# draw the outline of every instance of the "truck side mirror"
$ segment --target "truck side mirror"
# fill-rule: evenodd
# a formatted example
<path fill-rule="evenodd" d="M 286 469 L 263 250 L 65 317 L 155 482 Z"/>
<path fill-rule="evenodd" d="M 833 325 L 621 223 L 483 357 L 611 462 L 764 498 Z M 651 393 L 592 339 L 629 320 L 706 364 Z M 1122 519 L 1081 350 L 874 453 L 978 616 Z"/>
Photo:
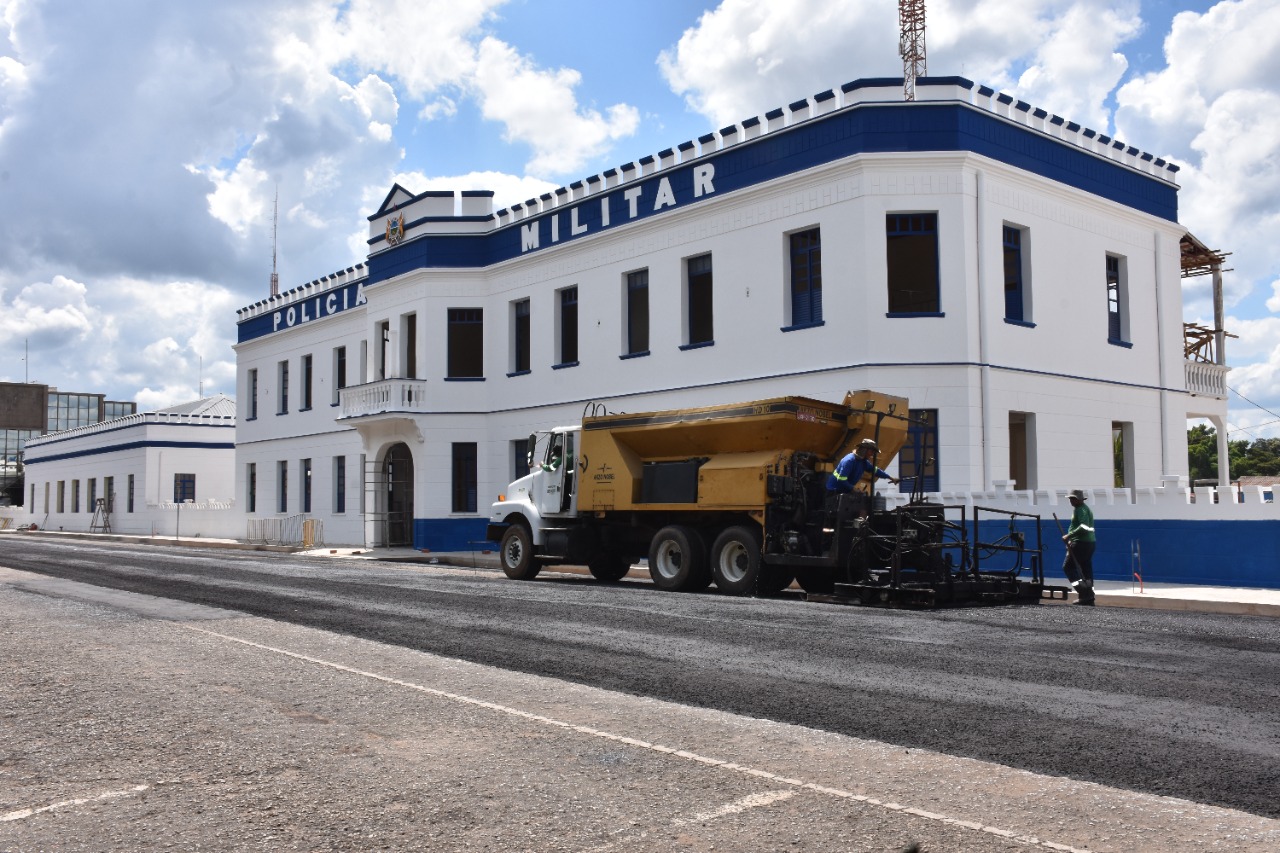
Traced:
<path fill-rule="evenodd" d="M 532 433 L 528 437 L 527 441 L 526 460 L 526 465 L 532 467 L 536 445 L 537 435 Z"/>

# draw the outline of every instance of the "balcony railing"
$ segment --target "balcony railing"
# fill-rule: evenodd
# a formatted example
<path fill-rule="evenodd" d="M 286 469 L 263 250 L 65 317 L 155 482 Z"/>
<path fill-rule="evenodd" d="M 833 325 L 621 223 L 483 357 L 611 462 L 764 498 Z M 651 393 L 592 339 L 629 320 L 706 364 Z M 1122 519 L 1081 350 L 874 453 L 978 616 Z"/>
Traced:
<path fill-rule="evenodd" d="M 426 393 L 426 379 L 400 379 L 382 380 L 340 390 L 340 410 L 339 419 L 354 418 L 385 414 L 419 413 L 425 411 Z"/>
<path fill-rule="evenodd" d="M 1227 397 L 1226 377 L 1230 367 L 1213 363 L 1196 361 L 1184 361 L 1186 388 L 1193 393 L 1221 397 Z"/>

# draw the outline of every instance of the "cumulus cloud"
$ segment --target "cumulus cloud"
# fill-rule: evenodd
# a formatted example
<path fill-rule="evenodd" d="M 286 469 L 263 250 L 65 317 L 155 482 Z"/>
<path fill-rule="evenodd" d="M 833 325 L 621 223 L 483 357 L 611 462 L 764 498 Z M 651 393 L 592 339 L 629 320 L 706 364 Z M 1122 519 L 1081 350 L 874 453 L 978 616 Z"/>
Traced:
<path fill-rule="evenodd" d="M 1280 436 L 1280 425 L 1271 413 L 1280 411 L 1280 317 L 1269 317 L 1250 319 L 1228 316 L 1226 326 L 1239 338 L 1229 340 L 1227 346 L 1230 362 L 1235 365 L 1228 375 L 1228 384 L 1236 392 L 1231 395 L 1229 420 L 1233 427 L 1247 430 L 1254 438 Z"/>
<path fill-rule="evenodd" d="M 855 76 L 901 75 L 901 60 L 897 53 L 897 17 L 895 5 L 805 0 L 778 3 L 771 0 L 725 0 L 718 7 L 701 15 L 696 25 L 685 31 L 676 45 L 659 55 L 659 68 L 673 91 L 682 96 L 690 109 L 709 118 L 717 127 L 731 123 L 817 92 L 850 78 L 850 69 L 857 69 Z"/>
<path fill-rule="evenodd" d="M 46 379 L 75 384 L 93 381 L 94 363 L 105 391 L 126 398 L 137 388 L 193 388 L 199 358 L 233 390 L 229 337 L 216 345 L 204 339 L 199 323 L 233 334 L 234 309 L 265 294 L 271 269 L 273 209 L 279 193 L 278 263 L 282 282 L 301 281 L 350 264 L 366 252 L 363 218 L 403 168 L 401 102 L 413 102 L 408 115 L 445 120 L 471 105 L 505 128 L 505 139 L 533 150 L 531 168 L 550 175 L 575 170 L 635 128 L 638 120 L 632 107 L 580 105 L 575 95 L 581 77 L 571 69 L 545 70 L 510 46 L 489 37 L 485 27 L 504 0 L 275 0 L 225 0 L 214 5 L 139 1 L 128 5 L 0 2 L 0 256 L 6 260 L 0 275 L 0 343 L 9 346 L 24 336 L 41 347 Z M 491 189 L 522 198 L 548 187 L 547 179 L 503 175 L 479 175 L 420 184 Z M 168 344 L 129 317 L 157 317 L 147 300 L 192 306 L 189 318 L 169 318 Z M 128 341 L 129 354 L 109 351 L 115 340 Z M 219 296 L 215 306 L 190 289 Z"/>
<path fill-rule="evenodd" d="M 33 343 L 36 353 L 82 344 L 95 329 L 97 312 L 86 302 L 87 287 L 82 283 L 60 275 L 47 282 L 36 282 L 20 289 L 0 314 L 0 339 Z"/>
<path fill-rule="evenodd" d="M 0 294 L 0 341 L 9 352 L 29 341 L 31 378 L 75 391 L 105 391 L 112 396 L 132 399 L 134 390 L 158 383 L 183 391 L 162 399 L 154 399 L 152 408 L 196 398 L 203 364 L 208 391 L 234 392 L 233 326 L 227 322 L 241 301 L 230 289 L 199 282 L 153 282 L 130 278 L 103 279 L 91 284 L 56 274 L 49 280 L 27 285 L 9 296 Z M 0 378 L 21 381 L 24 373 Z"/>
<path fill-rule="evenodd" d="M 563 68 L 552 71 L 540 69 L 510 46 L 494 38 L 485 38 L 480 44 L 475 84 L 479 92 L 483 116 L 504 123 L 506 140 L 526 142 L 534 149 L 534 155 L 526 167 L 529 172 L 541 175 L 563 175 L 581 168 L 590 159 L 602 153 L 616 140 L 634 133 L 639 121 L 639 113 L 635 108 L 624 104 L 613 105 L 601 113 L 595 109 L 580 109 L 573 94 L 582 77 L 576 70 Z"/>
<path fill-rule="evenodd" d="M 736 121 L 856 77 L 902 77 L 902 61 L 897 51 L 899 27 L 896 5 L 822 0 L 797 0 L 784 4 L 762 0 L 726 0 L 683 33 L 678 43 L 659 57 L 659 67 L 674 92 L 683 95 L 689 108 L 720 124 Z M 1014 4 L 990 0 L 941 0 L 928 6 L 926 38 L 931 75 L 964 75 L 1076 120 L 1106 129 L 1109 123 L 1104 103 L 1128 66 L 1118 47 L 1137 33 L 1140 25 L 1137 0 L 1035 0 Z"/>

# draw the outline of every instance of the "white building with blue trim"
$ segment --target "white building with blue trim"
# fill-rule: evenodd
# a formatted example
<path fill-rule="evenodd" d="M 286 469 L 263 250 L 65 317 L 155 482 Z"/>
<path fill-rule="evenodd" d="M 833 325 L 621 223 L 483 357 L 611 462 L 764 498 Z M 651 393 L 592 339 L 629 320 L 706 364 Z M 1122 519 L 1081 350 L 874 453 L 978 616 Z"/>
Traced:
<path fill-rule="evenodd" d="M 151 412 L 135 414 L 28 439 L 23 458 L 27 501 L 17 525 L 35 524 L 40 529 L 70 532 L 107 532 L 128 535 L 236 538 L 244 534 L 244 517 L 235 503 L 236 402 L 223 394 Z"/>
<path fill-rule="evenodd" d="M 401 544 L 437 551 L 482 547 L 488 505 L 522 470 L 525 438 L 531 431 L 578 421 L 586 405 L 601 401 L 612 411 L 648 411 L 793 395 L 838 401 L 850 389 L 874 389 L 905 397 L 925 422 L 895 465 L 947 499 L 1053 507 L 1069 488 L 1090 488 L 1098 501 L 1101 570 L 1106 570 L 1107 517 L 1174 518 L 1187 503 L 1187 420 L 1208 417 L 1225 437 L 1226 371 L 1221 356 L 1191 362 L 1184 351 L 1181 282 L 1184 255 L 1197 244 L 1178 223 L 1176 165 L 961 78 L 920 79 L 914 102 L 902 102 L 902 80 L 858 80 L 495 212 L 488 192 L 410 192 L 396 185 L 370 219 L 369 255 L 363 263 L 242 309 L 238 314 L 237 498 L 252 517 L 306 513 L 323 519 L 328 543 Z M 1246 500 L 1240 511 L 1274 519 L 1272 509 Z"/>

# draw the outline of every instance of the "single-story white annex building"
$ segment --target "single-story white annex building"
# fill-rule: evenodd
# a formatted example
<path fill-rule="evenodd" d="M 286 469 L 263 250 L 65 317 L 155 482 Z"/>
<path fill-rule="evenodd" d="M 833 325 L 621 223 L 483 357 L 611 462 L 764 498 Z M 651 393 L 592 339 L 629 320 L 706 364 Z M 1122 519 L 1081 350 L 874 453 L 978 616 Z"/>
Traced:
<path fill-rule="evenodd" d="M 39 529 L 164 536 L 238 538 L 244 536 L 244 517 L 236 505 L 234 475 L 235 401 L 223 394 L 153 412 L 141 413 L 29 439 L 24 454 L 26 501 L 25 514 L 17 519 L 19 525 L 35 524 Z"/>

